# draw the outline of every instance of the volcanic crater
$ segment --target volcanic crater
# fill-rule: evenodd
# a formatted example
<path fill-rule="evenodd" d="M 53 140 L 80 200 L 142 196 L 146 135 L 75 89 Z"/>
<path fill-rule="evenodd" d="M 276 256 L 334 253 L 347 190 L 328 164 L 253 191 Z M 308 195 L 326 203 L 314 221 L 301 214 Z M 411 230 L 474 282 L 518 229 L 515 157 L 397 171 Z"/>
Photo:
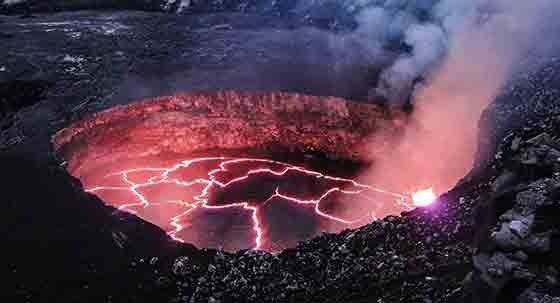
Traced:
<path fill-rule="evenodd" d="M 374 165 L 375 154 L 387 151 L 389 138 L 397 136 L 402 129 L 405 114 L 369 104 L 363 104 L 332 97 L 320 97 L 278 92 L 213 91 L 209 92 L 191 92 L 145 100 L 95 113 L 58 132 L 53 138 L 54 149 L 66 161 L 68 171 L 82 182 L 85 190 L 102 198 L 107 204 L 132 213 L 159 226 L 175 239 L 208 248 L 221 248 L 231 251 L 243 249 L 260 249 L 274 252 L 295 246 L 297 242 L 317 235 L 322 232 L 335 232 L 365 224 L 376 218 L 399 213 L 412 207 L 406 196 L 386 191 L 371 184 L 363 184 L 353 180 L 364 168 Z M 377 150 L 362 148 L 364 140 L 376 142 Z"/>

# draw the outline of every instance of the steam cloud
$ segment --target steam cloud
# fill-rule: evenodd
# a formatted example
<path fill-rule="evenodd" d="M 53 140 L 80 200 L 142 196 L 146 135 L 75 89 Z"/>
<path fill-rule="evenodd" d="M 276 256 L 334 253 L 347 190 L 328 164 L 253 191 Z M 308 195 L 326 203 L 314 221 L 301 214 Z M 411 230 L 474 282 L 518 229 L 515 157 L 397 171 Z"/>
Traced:
<path fill-rule="evenodd" d="M 491 0 L 395 1 L 366 1 L 374 5 L 361 13 L 357 32 L 374 40 L 372 45 L 382 45 L 399 36 L 409 51 L 399 54 L 382 72 L 377 86 L 372 89 L 372 96 L 381 96 L 392 102 L 401 103 L 410 96 L 415 108 L 409 125 L 402 137 L 395 140 L 393 152 L 389 155 L 375 156 L 376 166 L 362 177 L 370 183 L 380 184 L 397 191 L 413 191 L 423 187 L 433 186 L 438 192 L 446 191 L 470 170 L 476 146 L 477 123 L 483 110 L 491 103 L 512 75 L 522 71 L 529 65 L 528 58 L 538 56 L 555 44 L 560 23 L 556 17 L 560 12 L 560 2 L 553 0 L 519 1 Z"/>

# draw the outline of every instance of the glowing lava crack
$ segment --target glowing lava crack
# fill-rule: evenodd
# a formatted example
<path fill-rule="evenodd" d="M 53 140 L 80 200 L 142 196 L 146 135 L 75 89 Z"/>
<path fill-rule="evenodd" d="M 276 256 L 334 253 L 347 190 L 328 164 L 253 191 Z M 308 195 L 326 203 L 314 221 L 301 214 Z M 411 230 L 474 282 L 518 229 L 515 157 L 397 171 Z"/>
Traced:
<path fill-rule="evenodd" d="M 401 209 L 409 209 L 413 207 L 406 196 L 359 183 L 354 180 L 330 176 L 300 167 L 272 160 L 244 158 L 206 157 L 181 161 L 169 167 L 158 168 L 144 167 L 130 169 L 109 174 L 103 179 L 105 183 L 94 185 L 86 184 L 87 190 L 98 195 L 110 204 L 120 209 L 134 213 L 150 221 L 149 208 L 159 207 L 157 222 L 168 224 L 168 234 L 178 241 L 186 241 L 180 234 L 190 224 L 189 217 L 197 210 L 222 210 L 236 208 L 250 211 L 254 235 L 252 243 L 254 249 L 274 250 L 282 247 L 267 245 L 265 223 L 260 211 L 271 203 L 289 202 L 297 205 L 311 206 L 316 216 L 340 226 L 349 227 L 360 222 L 367 222 L 378 215 L 377 211 L 387 206 L 387 201 L 392 201 L 392 206 Z M 359 216 L 341 211 L 340 203 L 351 203 L 350 198 L 343 202 L 343 196 L 350 196 L 372 202 L 366 212 L 361 212 Z"/>
<path fill-rule="evenodd" d="M 54 150 L 66 161 L 69 173 L 80 179 L 88 191 L 97 195 L 110 205 L 135 214 L 165 230 L 175 239 L 206 248 L 221 248 L 231 251 L 250 248 L 277 251 L 297 245 L 298 241 L 309 239 L 323 232 L 335 232 L 364 225 L 375 218 L 398 214 L 415 206 L 428 205 L 433 197 L 428 195 L 408 197 L 408 185 L 393 189 L 407 194 L 392 193 L 339 176 L 357 176 L 365 168 L 391 152 L 392 141 L 403 133 L 407 114 L 369 104 L 357 103 L 333 97 L 322 97 L 280 92 L 215 91 L 211 92 L 188 92 L 115 106 L 92 114 L 53 135 Z"/>

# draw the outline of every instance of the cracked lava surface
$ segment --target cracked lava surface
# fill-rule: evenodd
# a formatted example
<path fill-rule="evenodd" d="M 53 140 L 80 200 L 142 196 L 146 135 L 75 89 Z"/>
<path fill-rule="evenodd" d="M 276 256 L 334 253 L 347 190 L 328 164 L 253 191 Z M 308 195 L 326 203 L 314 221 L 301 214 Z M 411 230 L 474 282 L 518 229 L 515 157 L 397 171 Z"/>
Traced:
<path fill-rule="evenodd" d="M 318 97 L 278 92 L 254 92 L 219 91 L 215 92 L 190 92 L 136 102 L 95 113 L 58 132 L 53 138 L 54 150 L 68 162 L 67 170 L 82 182 L 86 190 L 98 196 L 110 205 L 138 216 L 160 227 L 175 239 L 206 248 L 221 248 L 225 250 L 258 249 L 277 252 L 324 232 L 338 232 L 346 228 L 359 227 L 375 219 L 430 204 L 433 198 L 429 193 L 413 196 L 408 193 L 389 192 L 370 184 L 363 184 L 353 179 L 358 174 L 355 164 L 368 163 L 368 157 L 389 152 L 389 141 L 402 131 L 404 117 L 402 113 L 332 97 Z M 373 148 L 363 149 L 365 139 Z"/>
<path fill-rule="evenodd" d="M 86 190 L 99 196 L 112 206 L 135 214 L 165 229 L 171 237 L 179 241 L 190 242 L 203 247 L 220 247 L 230 250 L 250 248 L 277 251 L 295 245 L 297 241 L 310 237 L 321 231 L 334 231 L 361 225 L 386 214 L 389 209 L 411 210 L 414 205 L 407 196 L 360 183 L 350 179 L 335 177 L 301 167 L 267 159 L 245 158 L 203 157 L 180 161 L 167 167 L 139 167 L 110 173 L 97 180 L 100 184 L 85 184 Z M 368 201 L 367 206 L 361 204 L 361 209 L 346 204 L 354 200 Z"/>

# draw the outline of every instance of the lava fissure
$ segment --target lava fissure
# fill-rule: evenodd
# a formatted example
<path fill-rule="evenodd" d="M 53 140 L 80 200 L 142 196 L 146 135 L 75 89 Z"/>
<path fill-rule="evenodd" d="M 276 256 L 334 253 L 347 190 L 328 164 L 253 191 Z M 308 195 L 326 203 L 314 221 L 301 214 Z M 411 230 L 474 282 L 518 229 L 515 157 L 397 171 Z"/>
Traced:
<path fill-rule="evenodd" d="M 254 234 L 252 238 L 253 249 L 265 249 L 265 224 L 260 211 L 263 207 L 276 201 L 281 200 L 300 205 L 311 205 L 315 214 L 323 219 L 350 227 L 357 222 L 378 218 L 374 209 L 357 218 L 349 218 L 335 213 L 323 205 L 325 200 L 336 201 L 335 195 L 359 195 L 374 203 L 379 202 L 371 195 L 378 194 L 388 196 L 399 208 L 409 210 L 414 206 L 406 195 L 391 192 L 372 186 L 359 183 L 355 180 L 327 175 L 301 167 L 273 160 L 253 158 L 204 157 L 179 161 L 169 167 L 138 167 L 105 175 L 102 179 L 107 180 L 118 175 L 121 186 L 111 184 L 92 186 L 86 185 L 86 191 L 98 194 L 106 201 L 119 209 L 143 216 L 139 213 L 153 207 L 178 207 L 171 214 L 162 220 L 169 225 L 168 234 L 177 241 L 185 241 L 180 233 L 191 224 L 188 218 L 196 210 L 202 209 L 211 210 L 220 210 L 236 208 L 251 212 L 252 229 Z M 293 193 L 289 191 L 295 181 L 309 182 L 311 189 L 305 188 L 305 193 Z M 109 194 L 120 191 L 132 194 L 134 201 L 128 201 L 120 196 L 115 198 Z M 264 183 L 251 186 L 254 178 Z M 296 179 L 290 181 L 287 174 L 295 174 Z M 163 195 L 177 195 L 181 198 L 160 197 Z M 255 194 L 250 193 L 256 186 L 260 191 Z M 234 186 L 241 186 L 242 190 L 236 193 Z M 262 192 L 269 197 L 261 200 Z M 201 166 L 202 172 L 196 171 L 197 166 Z M 163 186 L 175 186 L 167 190 Z M 271 193 L 265 193 L 270 189 Z"/>

